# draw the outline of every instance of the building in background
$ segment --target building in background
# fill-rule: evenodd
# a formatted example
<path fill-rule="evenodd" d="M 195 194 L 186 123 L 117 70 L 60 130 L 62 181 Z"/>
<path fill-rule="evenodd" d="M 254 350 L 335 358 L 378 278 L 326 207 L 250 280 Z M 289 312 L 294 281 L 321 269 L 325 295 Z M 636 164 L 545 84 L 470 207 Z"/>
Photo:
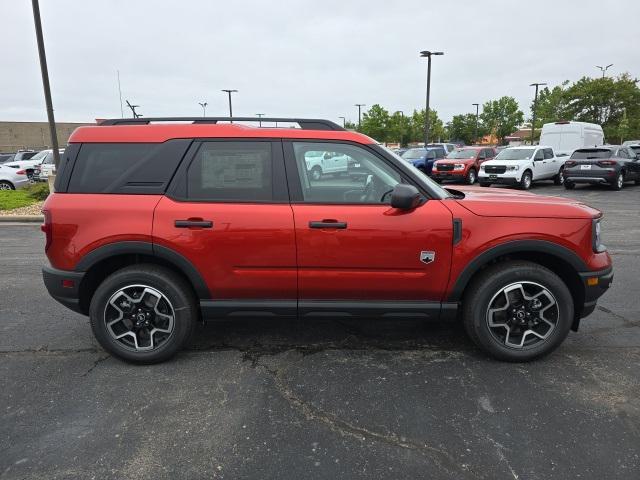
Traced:
<path fill-rule="evenodd" d="M 8 121 L 0 121 L 0 152 L 15 152 L 20 149 L 27 149 L 40 150 L 50 148 L 50 140 L 49 127 L 47 122 L 30 122 Z M 77 127 L 85 125 L 90 125 L 90 123 L 80 123 L 56 122 L 58 142 L 61 148 L 67 145 L 68 139 L 71 134 Z"/>

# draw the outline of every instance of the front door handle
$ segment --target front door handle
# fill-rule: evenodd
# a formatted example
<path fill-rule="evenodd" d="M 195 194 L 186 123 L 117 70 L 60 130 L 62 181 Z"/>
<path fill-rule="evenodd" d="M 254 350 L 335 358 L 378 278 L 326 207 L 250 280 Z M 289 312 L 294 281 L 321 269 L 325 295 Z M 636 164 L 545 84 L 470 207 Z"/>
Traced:
<path fill-rule="evenodd" d="M 321 221 L 309 221 L 309 228 L 315 228 L 324 229 L 328 228 L 337 229 L 347 229 L 347 222 L 340 222 L 336 220 L 330 219 L 325 219 Z"/>
<path fill-rule="evenodd" d="M 186 220 L 175 220 L 174 224 L 176 228 L 213 228 L 213 222 L 209 220 L 197 219 L 188 219 Z"/>

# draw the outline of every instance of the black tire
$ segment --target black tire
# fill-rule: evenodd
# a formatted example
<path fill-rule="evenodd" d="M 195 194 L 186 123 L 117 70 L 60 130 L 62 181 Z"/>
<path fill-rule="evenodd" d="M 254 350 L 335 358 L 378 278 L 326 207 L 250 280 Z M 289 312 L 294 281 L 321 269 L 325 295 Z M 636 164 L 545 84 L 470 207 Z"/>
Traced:
<path fill-rule="evenodd" d="M 468 185 L 473 185 L 476 181 L 478 177 L 477 178 L 477 173 L 475 169 L 474 168 L 470 168 L 466 176 L 465 180 Z"/>
<path fill-rule="evenodd" d="M 618 174 L 615 181 L 610 184 L 611 189 L 618 191 L 622 189 L 624 185 L 625 179 L 624 172 L 620 171 Z"/>
<path fill-rule="evenodd" d="M 90 307 L 90 323 L 95 336 L 102 347 L 113 355 L 130 362 L 144 364 L 159 363 L 172 357 L 190 340 L 198 315 L 196 300 L 193 292 L 189 285 L 178 275 L 165 267 L 149 264 L 137 264 L 117 271 L 105 279 L 98 287 L 91 300 Z M 111 309 L 107 302 L 122 288 L 132 288 L 139 285 L 150 287 L 164 296 L 168 301 L 173 310 L 173 323 L 172 330 L 158 346 L 146 351 L 134 351 L 133 347 L 127 347 L 124 341 L 115 340 L 107 326 L 107 308 Z"/>
<path fill-rule="evenodd" d="M 0 190 L 15 190 L 15 188 L 13 184 L 12 183 L 8 181 L 3 180 L 1 181 L 0 182 Z"/>
<path fill-rule="evenodd" d="M 486 353 L 500 360 L 515 362 L 525 362 L 548 354 L 557 348 L 565 339 L 573 322 L 574 308 L 572 296 L 564 282 L 552 271 L 540 265 L 526 261 L 511 261 L 493 265 L 477 276 L 467 288 L 463 301 L 463 320 L 465 329 L 472 340 Z M 498 339 L 495 333 L 505 332 L 508 330 L 497 327 L 489 328 L 489 308 L 492 300 L 498 299 L 501 290 L 519 281 L 544 287 L 554 298 L 556 307 L 552 307 L 549 315 L 556 313 L 555 326 L 545 335 L 546 339 L 540 339 L 534 335 L 524 334 L 522 339 L 532 339 L 533 343 L 519 347 L 510 346 Z M 544 323 L 540 322 L 540 327 L 547 327 Z"/>
<path fill-rule="evenodd" d="M 488 182 L 479 181 L 479 185 L 482 187 L 489 187 L 492 185 L 490 184 L 492 183 Z"/>
<path fill-rule="evenodd" d="M 524 190 L 529 190 L 531 186 L 532 182 L 532 174 L 530 170 L 526 170 L 523 174 L 521 178 L 521 180 L 518 187 Z"/>
<path fill-rule="evenodd" d="M 564 184 L 564 175 L 563 168 L 561 168 L 558 173 L 554 178 L 554 184 L 560 186 Z"/>
<path fill-rule="evenodd" d="M 574 183 L 565 181 L 564 184 L 565 189 L 569 190 L 573 190 L 575 188 L 575 184 Z"/>
<path fill-rule="evenodd" d="M 311 170 L 311 176 L 312 180 L 316 181 L 321 179 L 322 175 L 322 171 L 321 167 L 317 166 L 314 166 Z"/>

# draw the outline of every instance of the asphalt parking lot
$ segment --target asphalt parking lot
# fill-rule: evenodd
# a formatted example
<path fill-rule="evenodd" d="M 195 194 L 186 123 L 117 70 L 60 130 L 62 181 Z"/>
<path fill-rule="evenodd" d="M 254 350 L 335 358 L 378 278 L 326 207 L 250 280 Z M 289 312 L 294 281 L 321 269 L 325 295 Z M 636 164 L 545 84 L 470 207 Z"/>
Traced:
<path fill-rule="evenodd" d="M 285 321 L 237 320 L 200 326 L 192 348 L 169 363 L 153 366 L 133 366 L 107 356 L 93 339 L 87 319 L 65 309 L 46 294 L 39 272 L 44 259 L 42 235 L 37 225 L 0 225 L 0 478 L 198 479 L 203 478 L 450 478 L 461 479 L 640 478 L 640 214 L 640 187 L 629 186 L 619 193 L 596 187 L 580 187 L 570 192 L 548 184 L 534 187 L 532 192 L 575 197 L 605 212 L 603 235 L 614 261 L 615 281 L 595 312 L 551 357 L 528 364 L 505 364 L 486 358 L 467 340 L 458 325 L 439 323 L 425 325 L 412 321 L 359 321 L 327 319 L 306 324 Z"/>

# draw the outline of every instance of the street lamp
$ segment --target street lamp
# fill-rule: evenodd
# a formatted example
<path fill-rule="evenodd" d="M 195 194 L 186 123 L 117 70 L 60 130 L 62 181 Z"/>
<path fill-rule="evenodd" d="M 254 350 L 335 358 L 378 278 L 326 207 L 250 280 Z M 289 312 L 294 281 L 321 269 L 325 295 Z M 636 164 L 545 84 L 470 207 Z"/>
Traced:
<path fill-rule="evenodd" d="M 203 117 L 206 117 L 206 108 L 208 104 L 207 102 L 198 102 L 198 104 L 202 107 L 203 111 Z"/>
<path fill-rule="evenodd" d="M 534 132 L 535 128 L 536 114 L 538 94 L 538 90 L 539 86 L 545 86 L 548 84 L 544 83 L 533 83 L 529 85 L 531 86 L 535 86 L 535 93 L 533 109 L 531 131 L 531 145 L 535 144 L 534 143 Z"/>
<path fill-rule="evenodd" d="M 220 91 L 225 92 L 228 94 L 229 112 L 229 116 L 232 120 L 233 117 L 232 112 L 232 105 L 231 94 L 234 93 L 238 92 L 238 90 L 234 89 L 223 89 Z M 233 123 L 232 121 L 231 119 L 231 123 Z"/>
<path fill-rule="evenodd" d="M 261 127 L 262 126 L 261 119 L 265 114 L 263 113 L 256 113 L 256 116 L 260 117 L 259 118 L 259 127 Z"/>
<path fill-rule="evenodd" d="M 428 59 L 427 78 L 426 100 L 425 121 L 425 147 L 429 142 L 429 119 L 430 97 L 430 89 L 431 67 L 431 57 L 434 55 L 438 56 L 445 54 L 442 52 L 433 52 L 424 50 L 420 52 L 420 57 L 425 57 Z"/>
<path fill-rule="evenodd" d="M 612 64 L 610 64 L 604 67 L 595 65 L 597 66 L 596 67 L 600 69 L 602 73 L 602 78 L 605 78 L 606 71 L 611 67 L 614 65 Z"/>
<path fill-rule="evenodd" d="M 399 110 L 394 113 L 398 113 L 400 114 L 402 119 L 400 125 L 400 145 L 401 147 L 403 143 L 404 131 L 404 112 L 400 110 Z"/>
<path fill-rule="evenodd" d="M 472 105 L 476 107 L 476 112 L 475 129 L 474 142 L 477 143 L 478 143 L 478 130 L 479 110 L 479 103 L 473 103 Z"/>
<path fill-rule="evenodd" d="M 343 128 L 346 128 L 346 118 L 343 116 L 341 116 L 337 117 L 343 120 Z"/>
<path fill-rule="evenodd" d="M 358 128 L 360 128 L 361 124 L 361 107 L 366 106 L 366 104 L 355 104 L 356 107 L 358 107 Z"/>
<path fill-rule="evenodd" d="M 42 80 L 49 126 L 53 153 L 54 163 L 56 170 L 58 169 L 60 160 L 56 127 L 52 102 L 48 71 L 41 22 L 39 4 L 38 0 L 32 0 L 32 6 L 36 35 L 40 64 Z"/>

